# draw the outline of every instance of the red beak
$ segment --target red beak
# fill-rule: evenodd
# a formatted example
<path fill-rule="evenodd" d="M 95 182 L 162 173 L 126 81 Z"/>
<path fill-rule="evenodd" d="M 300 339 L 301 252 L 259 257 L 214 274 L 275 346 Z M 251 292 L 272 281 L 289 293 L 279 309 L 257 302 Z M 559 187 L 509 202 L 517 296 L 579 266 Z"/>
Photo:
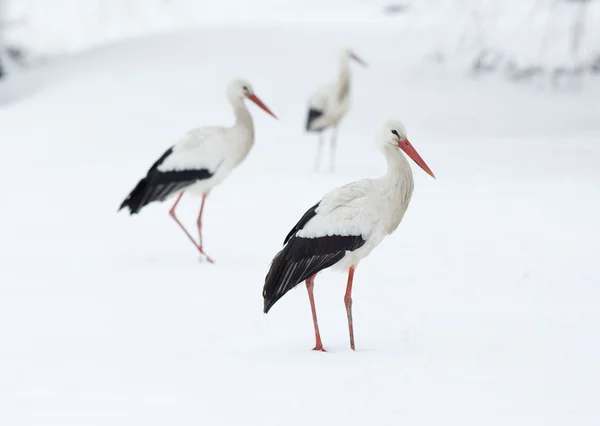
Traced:
<path fill-rule="evenodd" d="M 408 139 L 398 141 L 398 147 L 404 151 L 408 157 L 409 157 L 420 167 L 428 174 L 435 179 L 435 175 L 433 173 L 424 161 L 411 144 Z"/>
<path fill-rule="evenodd" d="M 270 111 L 270 110 L 256 95 L 252 94 L 248 95 L 247 96 L 247 97 L 267 113 L 276 119 L 278 118 Z"/>
<path fill-rule="evenodd" d="M 358 56 L 354 53 L 351 53 L 350 56 L 351 58 L 363 66 L 366 67 L 368 66 L 368 64 Z"/>

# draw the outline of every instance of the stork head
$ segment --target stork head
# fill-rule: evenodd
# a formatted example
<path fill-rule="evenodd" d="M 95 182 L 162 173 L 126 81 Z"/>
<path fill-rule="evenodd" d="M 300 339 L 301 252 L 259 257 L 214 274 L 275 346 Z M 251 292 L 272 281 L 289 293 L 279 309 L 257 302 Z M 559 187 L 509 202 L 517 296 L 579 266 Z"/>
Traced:
<path fill-rule="evenodd" d="M 367 67 L 367 63 L 362 59 L 355 53 L 351 50 L 351 49 L 347 48 L 342 51 L 342 60 L 344 61 L 348 61 L 346 60 L 351 59 L 358 63 L 364 67 Z"/>
<path fill-rule="evenodd" d="M 400 149 L 420 167 L 428 174 L 435 179 L 434 174 L 409 141 L 407 137 L 406 127 L 399 120 L 388 120 L 382 125 L 380 136 L 380 142 L 385 147 L 393 146 L 396 149 Z"/>
<path fill-rule="evenodd" d="M 245 98 L 249 99 L 257 105 L 267 113 L 277 119 L 277 118 L 265 104 L 257 97 L 251 84 L 247 80 L 241 79 L 236 79 L 231 81 L 227 89 L 227 95 L 231 102 L 237 102 L 241 101 Z"/>

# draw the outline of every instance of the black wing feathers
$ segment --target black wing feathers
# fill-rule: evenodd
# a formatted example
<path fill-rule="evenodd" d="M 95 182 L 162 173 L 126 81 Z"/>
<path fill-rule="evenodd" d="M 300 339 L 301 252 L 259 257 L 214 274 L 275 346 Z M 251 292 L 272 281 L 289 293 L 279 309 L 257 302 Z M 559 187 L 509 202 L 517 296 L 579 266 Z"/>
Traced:
<path fill-rule="evenodd" d="M 316 208 L 320 205 L 320 201 L 313 206 L 304 214 L 296 225 L 292 229 L 288 234 L 285 239 L 283 244 L 285 245 L 290 239 L 293 236 L 300 230 L 303 228 L 306 223 L 316 215 Z"/>
<path fill-rule="evenodd" d="M 311 129 L 311 123 L 323 115 L 323 111 L 311 107 L 309 110 L 307 120 L 306 127 L 306 131 L 316 130 L 318 129 Z"/>
<path fill-rule="evenodd" d="M 169 171 L 163 172 L 157 169 L 173 151 L 171 147 L 155 162 L 148 172 L 146 177 L 140 180 L 139 182 L 120 206 L 119 211 L 125 207 L 129 207 L 131 215 L 137 213 L 146 205 L 154 201 L 163 201 L 172 194 L 196 182 L 196 181 L 210 178 L 213 174 L 206 169 Z"/>
<path fill-rule="evenodd" d="M 286 237 L 283 249 L 274 257 L 269 271 L 265 279 L 265 284 L 263 288 L 264 312 L 267 313 L 276 302 L 294 287 L 318 272 L 334 265 L 344 257 L 347 251 L 353 251 L 364 245 L 365 241 L 361 235 L 350 235 L 346 236 L 334 235 L 311 238 L 297 237 L 296 233 L 304 227 L 316 214 L 317 203 L 306 212 Z"/>
<path fill-rule="evenodd" d="M 149 174 L 152 171 L 156 170 L 163 162 L 167 157 L 171 155 L 173 151 L 173 147 L 171 147 L 155 162 L 149 170 Z"/>
<path fill-rule="evenodd" d="M 264 312 L 267 313 L 273 305 L 291 289 L 318 272 L 334 265 L 344 257 L 347 251 L 354 251 L 363 245 L 366 241 L 360 236 L 334 236 L 311 238 L 292 237 L 284 248 L 274 258 L 266 278 L 263 290 L 264 306 Z"/>

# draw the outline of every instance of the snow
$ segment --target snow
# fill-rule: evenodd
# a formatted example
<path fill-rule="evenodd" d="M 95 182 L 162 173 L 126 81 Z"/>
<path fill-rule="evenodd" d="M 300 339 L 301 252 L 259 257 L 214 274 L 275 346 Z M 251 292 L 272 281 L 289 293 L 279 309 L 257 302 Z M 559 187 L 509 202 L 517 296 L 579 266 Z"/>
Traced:
<path fill-rule="evenodd" d="M 389 21 L 382 13 L 383 8 L 388 2 L 384 0 L 285 0 L 256 0 L 252 1 L 222 0 L 215 2 L 202 2 L 186 0 L 54 0 L 51 4 L 44 0 L 9 0 L 8 15 L 15 21 L 20 21 L 21 25 L 9 33 L 12 39 L 30 45 L 43 52 L 67 52 L 80 50 L 95 45 L 133 36 L 138 36 L 158 31 L 167 31 L 184 27 L 191 28 L 198 26 L 235 26 L 254 27 L 315 24 L 328 25 L 333 21 L 338 24 L 344 22 L 361 25 L 368 21 L 381 23 Z"/>
<path fill-rule="evenodd" d="M 279 28 L 320 26 L 325 28 L 344 24 L 358 32 L 365 26 L 404 30 L 401 37 L 408 37 L 419 45 L 422 56 L 443 57 L 448 66 L 470 67 L 482 50 L 491 49 L 514 67 L 523 68 L 538 66 L 550 71 L 559 67 L 588 66 L 600 53 L 598 42 L 600 35 L 600 1 L 581 2 L 565 0 L 264 0 L 243 1 L 237 0 L 221 0 L 217 2 L 182 0 L 41 0 L 6 0 L 8 16 L 12 24 L 7 32 L 9 41 L 27 46 L 42 54 L 72 52 L 130 37 L 183 28 L 210 27 L 257 28 L 272 27 Z M 575 49 L 572 44 L 580 13 L 582 33 Z M 401 12 L 395 13 L 386 12 L 394 8 Z"/>
<path fill-rule="evenodd" d="M 597 255 L 600 251 L 600 123 L 597 118 L 598 83 L 589 79 L 585 91 L 560 91 L 469 80 L 452 72 L 442 73 L 421 63 L 420 33 L 410 34 L 390 26 L 332 26 L 191 30 L 119 42 L 52 62 L 7 80 L 0 88 L 0 117 L 2 188 L 0 315 L 0 424 L 7 425 L 333 425 L 435 425 L 458 422 L 464 425 L 597 425 L 600 363 Z M 262 285 L 270 261 L 295 221 L 328 190 L 356 179 L 384 174 L 385 162 L 372 141 L 382 120 L 395 117 L 405 122 L 412 143 L 437 176 L 435 181 L 415 166 L 415 192 L 402 225 L 356 270 L 353 300 L 357 352 L 349 350 L 343 299 L 346 276 L 328 271 L 316 278 L 315 294 L 323 342 L 329 353 L 312 353 L 313 334 L 307 295 L 302 286 L 286 295 L 267 316 L 262 313 Z M 224 89 L 231 78 L 246 77 L 280 120 L 276 121 L 251 105 L 258 141 L 246 161 L 206 200 L 204 240 L 215 265 L 203 263 L 167 214 L 169 204 L 152 204 L 136 217 L 116 213 L 118 205 L 156 158 L 190 128 L 232 123 Z M 317 86 L 335 75 L 340 47 L 352 46 L 371 66 L 353 71 L 353 105 L 339 132 L 338 173 L 311 173 L 316 140 L 302 132 L 308 97 Z M 183 196 L 180 216 L 192 230 L 200 199 Z"/>

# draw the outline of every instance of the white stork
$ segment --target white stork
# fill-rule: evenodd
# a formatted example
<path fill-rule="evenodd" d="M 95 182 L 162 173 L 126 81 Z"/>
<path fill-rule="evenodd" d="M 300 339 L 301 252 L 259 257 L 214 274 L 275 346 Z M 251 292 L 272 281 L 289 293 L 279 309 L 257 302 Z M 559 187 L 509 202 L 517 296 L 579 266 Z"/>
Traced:
<path fill-rule="evenodd" d="M 368 255 L 384 238 L 398 227 L 410 202 L 414 184 L 411 167 L 400 149 L 427 173 L 435 178 L 433 173 L 407 139 L 405 127 L 398 121 L 389 120 L 384 123 L 378 138 L 378 146 L 387 159 L 388 167 L 387 173 L 381 178 L 360 180 L 335 189 L 328 193 L 305 213 L 285 238 L 283 248 L 273 259 L 263 287 L 264 312 L 268 313 L 275 303 L 290 290 L 306 279 L 316 339 L 314 350 L 324 351 L 319 331 L 313 293 L 314 279 L 318 272 L 333 266 L 348 271 L 348 280 L 344 299 L 346 308 L 350 338 L 350 347 L 355 350 L 351 305 L 352 301 L 351 294 L 354 272 L 359 262 Z"/>
<path fill-rule="evenodd" d="M 119 210 L 128 207 L 132 215 L 137 213 L 145 206 L 154 201 L 162 201 L 179 192 L 174 204 L 168 212 L 201 254 L 212 264 L 212 259 L 204 252 L 202 237 L 202 215 L 206 198 L 211 190 L 229 176 L 233 169 L 245 159 L 254 143 L 254 127 L 253 120 L 243 100 L 248 98 L 273 117 L 277 118 L 261 100 L 256 96 L 250 83 L 244 80 L 233 80 L 227 87 L 227 96 L 235 114 L 235 124 L 231 127 L 218 127 L 214 126 L 197 128 L 187 132 L 177 143 L 166 151 L 152 166 L 120 206 Z M 199 241 L 198 244 L 175 215 L 175 209 L 181 199 L 184 192 L 202 194 L 202 200 L 197 222 Z"/>
<path fill-rule="evenodd" d="M 349 60 L 352 59 L 364 66 L 368 65 L 353 52 L 347 48 L 341 52 L 340 61 L 340 71 L 337 80 L 320 88 L 312 97 L 309 102 L 309 108 L 306 126 L 306 132 L 319 132 L 319 138 L 314 169 L 319 170 L 322 152 L 323 138 L 323 131 L 331 127 L 332 129 L 330 145 L 330 170 L 333 171 L 335 167 L 335 154 L 337 131 L 337 125 L 347 112 L 350 104 L 350 71 Z"/>

